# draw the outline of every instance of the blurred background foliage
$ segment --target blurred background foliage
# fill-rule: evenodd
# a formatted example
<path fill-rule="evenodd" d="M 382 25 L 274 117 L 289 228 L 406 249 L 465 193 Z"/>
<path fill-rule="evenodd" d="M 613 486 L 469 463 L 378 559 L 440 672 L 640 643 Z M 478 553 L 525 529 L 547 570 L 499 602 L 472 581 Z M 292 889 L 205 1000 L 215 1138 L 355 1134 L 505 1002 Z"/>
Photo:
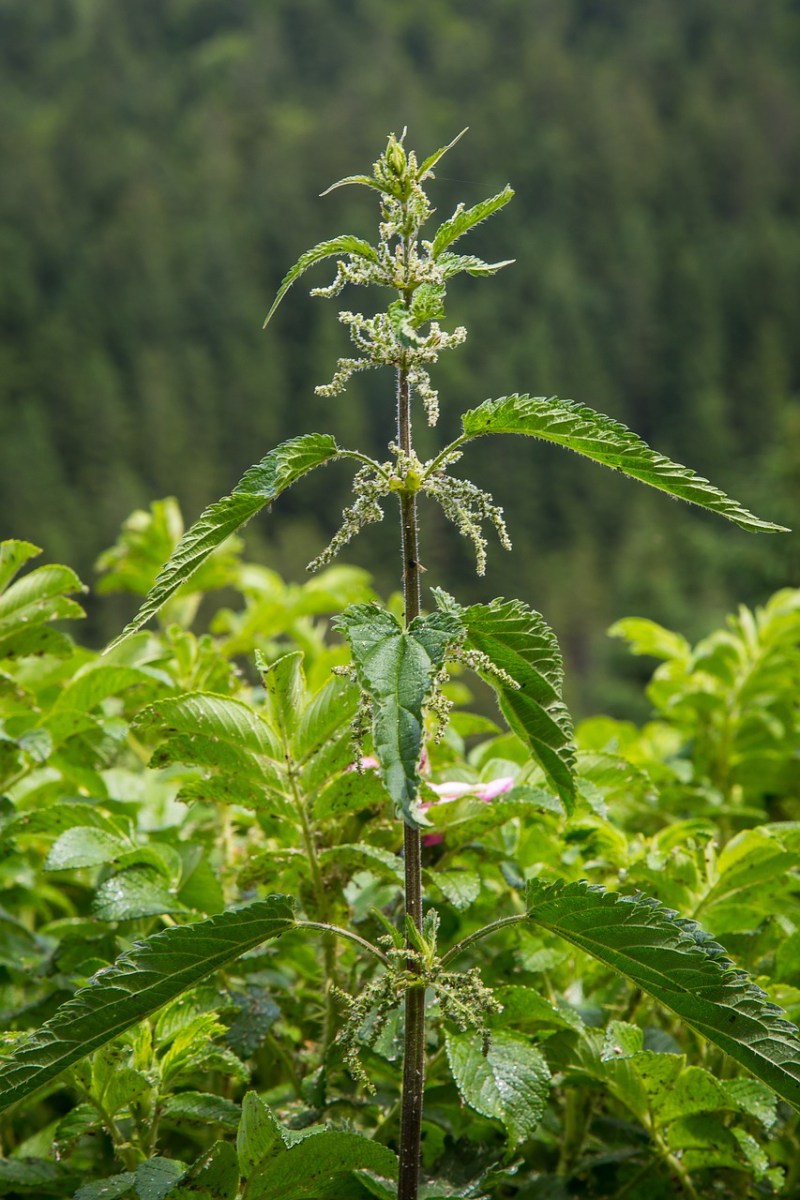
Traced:
<path fill-rule="evenodd" d="M 470 328 L 467 346 L 436 369 L 444 406 L 440 432 L 419 435 L 423 451 L 456 428 L 459 413 L 488 397 L 516 390 L 574 398 L 624 421 L 659 449 L 697 469 L 767 519 L 797 525 L 800 427 L 800 6 L 793 0 L 515 0 L 403 0 L 35 0 L 0 0 L 0 535 L 28 538 L 85 574 L 130 510 L 172 493 L 189 521 L 280 440 L 313 429 L 378 455 L 393 434 L 393 380 L 380 372 L 355 379 L 344 401 L 315 397 L 347 342 L 334 308 L 295 290 L 265 334 L 260 324 L 284 271 L 307 246 L 343 231 L 373 237 L 376 214 L 371 195 L 347 189 L 317 198 L 334 179 L 369 167 L 390 131 L 409 127 L 408 144 L 427 154 L 469 124 L 470 134 L 446 160 L 432 192 L 442 217 L 511 183 L 518 195 L 498 219 L 481 228 L 470 251 L 518 262 L 495 281 L 462 280 L 450 292 L 450 319 Z M 754 537 L 544 447 L 502 439 L 471 449 L 465 467 L 507 510 L 516 553 L 491 552 L 487 581 L 475 581 L 469 555 L 433 508 L 426 508 L 423 558 L 431 581 L 468 598 L 516 594 L 543 611 L 560 637 L 571 672 L 572 708 L 628 715 L 643 668 L 601 635 L 614 618 L 633 612 L 697 637 L 737 602 L 758 603 L 777 587 L 800 582 L 800 537 Z M 281 500 L 280 519 L 248 528 L 249 554 L 296 580 L 334 528 L 350 479 L 337 465 Z M 385 594 L 397 585 L 384 539 L 395 540 L 394 513 L 350 548 L 346 560 L 368 569 Z M 99 644 L 128 612 L 90 601 L 90 637 Z M 321 267 L 308 286 L 329 281 Z"/>

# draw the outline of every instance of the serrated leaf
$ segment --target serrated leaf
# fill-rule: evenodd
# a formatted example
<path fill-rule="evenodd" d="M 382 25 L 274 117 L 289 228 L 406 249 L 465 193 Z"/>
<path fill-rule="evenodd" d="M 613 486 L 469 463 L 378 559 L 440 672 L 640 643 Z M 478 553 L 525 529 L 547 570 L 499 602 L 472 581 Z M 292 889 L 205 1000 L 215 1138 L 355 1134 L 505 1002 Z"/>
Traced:
<path fill-rule="evenodd" d="M 432 257 L 435 259 L 455 241 L 484 220 L 492 215 L 510 201 L 514 194 L 513 188 L 506 186 L 501 192 L 494 196 L 486 199 L 466 210 L 460 205 L 451 217 L 440 226 L 434 237 L 432 247 Z"/>
<path fill-rule="evenodd" d="M 555 397 L 550 398 L 514 395 L 494 400 L 488 400 L 462 417 L 464 437 L 468 439 L 494 433 L 519 434 L 536 437 L 564 447 L 676 497 L 722 515 L 749 531 L 786 532 L 785 527 L 760 520 L 696 473 L 656 452 L 624 425 L 587 407 Z"/>
<path fill-rule="evenodd" d="M 502 1121 L 512 1145 L 525 1140 L 536 1128 L 547 1104 L 551 1075 L 544 1056 L 525 1038 L 502 1031 L 493 1032 L 487 1055 L 483 1054 L 482 1036 L 475 1034 L 446 1034 L 447 1055 L 454 1080 L 464 1101 L 482 1115 Z"/>
<path fill-rule="evenodd" d="M 331 436 L 312 433 L 288 440 L 277 447 L 246 472 L 231 494 L 209 506 L 183 536 L 168 561 L 161 570 L 136 616 L 109 646 L 110 650 L 143 626 L 197 569 L 215 548 L 300 478 L 314 468 L 336 457 L 341 452 Z"/>
<path fill-rule="evenodd" d="M 240 1173 L 247 1179 L 254 1169 L 286 1148 L 282 1127 L 272 1111 L 258 1096 L 253 1090 L 244 1096 L 236 1144 Z"/>
<path fill-rule="evenodd" d="M 439 267 L 445 279 L 450 278 L 462 272 L 474 277 L 486 277 L 491 276 L 507 266 L 512 265 L 517 260 L 504 260 L 493 263 L 488 263 L 473 255 L 461 255 L 445 252 L 440 255 L 438 262 Z"/>
<path fill-rule="evenodd" d="M 363 239 L 352 235 L 341 235 L 336 238 L 321 242 L 301 255 L 284 277 L 265 320 L 263 328 L 268 324 L 285 295 L 294 282 L 309 268 L 330 257 L 348 255 L 378 263 L 378 254 L 374 247 Z M 348 183 L 365 183 L 371 186 L 377 186 L 367 176 L 354 176 L 340 181 L 332 186 L 328 191 Z"/>
<path fill-rule="evenodd" d="M 162 1103 L 161 1108 L 163 1119 L 180 1125 L 196 1123 L 203 1125 L 220 1125 L 229 1130 L 234 1130 L 238 1127 L 240 1118 L 240 1107 L 232 1101 L 215 1094 L 187 1091 L 168 1096 Z"/>
<path fill-rule="evenodd" d="M 342 178 L 331 185 L 319 195 L 322 197 L 343 186 L 354 185 L 360 185 L 367 186 L 380 191 L 385 191 L 378 181 L 372 177 L 361 174 L 357 174 Z"/>
<path fill-rule="evenodd" d="M 218 1140 L 194 1163 L 180 1177 L 178 1183 L 167 1192 L 164 1200 L 177 1200 L 194 1197 L 198 1200 L 235 1200 L 239 1189 L 239 1172 L 235 1149 L 228 1143 Z"/>
<path fill-rule="evenodd" d="M 143 709 L 133 724 L 137 731 L 164 730 L 171 734 L 195 734 L 221 742 L 240 756 L 242 752 L 273 757 L 280 754 L 280 746 L 259 714 L 245 702 L 229 697 L 202 691 L 160 701 Z"/>
<path fill-rule="evenodd" d="M 695 923 L 678 917 L 653 899 L 621 896 L 585 882 L 547 884 L 537 879 L 528 886 L 528 915 L 535 924 L 554 932 L 633 981 L 636 985 L 679 1016 L 685 1023 L 728 1054 L 800 1111 L 800 1032 L 748 977 L 734 967 L 723 948 Z"/>
<path fill-rule="evenodd" d="M 136 1193 L 140 1200 L 163 1200 L 174 1184 L 185 1171 L 185 1165 L 177 1160 L 160 1157 L 155 1157 L 140 1163 L 136 1170 Z"/>
<path fill-rule="evenodd" d="M 450 647 L 462 632 L 459 620 L 450 614 L 439 613 L 417 618 L 405 630 L 393 614 L 375 604 L 352 605 L 338 618 L 337 627 L 347 635 L 360 684 L 372 701 L 374 749 L 387 790 L 406 823 L 413 827 L 421 826 L 413 808 L 419 792 L 419 761 L 422 747 L 423 709 Z"/>
<path fill-rule="evenodd" d="M 429 174 L 441 158 L 451 149 L 457 144 L 468 131 L 468 127 L 466 127 L 461 131 L 446 145 L 425 158 L 419 166 L 416 178 L 421 181 Z"/>
<path fill-rule="evenodd" d="M 244 1195 L 245 1200 L 303 1200 L 327 1194 L 327 1188 L 343 1176 L 357 1169 L 370 1169 L 393 1178 L 397 1175 L 397 1161 L 393 1152 L 383 1145 L 355 1133 L 327 1130 L 310 1136 L 254 1169 L 250 1176 Z"/>
<path fill-rule="evenodd" d="M 574 804 L 574 771 L 575 755 L 571 720 L 561 698 L 563 671 L 561 656 L 555 635 L 541 616 L 518 600 L 497 599 L 488 604 L 480 604 L 459 610 L 458 617 L 466 631 L 465 648 L 479 651 L 519 685 L 515 689 L 502 677 L 487 670 L 479 673 L 496 692 L 499 705 L 511 729 L 523 741 L 554 787 L 570 814 Z M 451 599 L 434 590 L 437 604 L 451 606 Z"/>
<path fill-rule="evenodd" d="M 279 936 L 294 924 L 293 910 L 286 897 L 274 896 L 204 921 L 167 929 L 136 945 L 67 1002 L 31 1039 L 0 1065 L 0 1112 L 57 1077 L 62 1071 L 163 1006 L 220 967 L 266 941 Z"/>

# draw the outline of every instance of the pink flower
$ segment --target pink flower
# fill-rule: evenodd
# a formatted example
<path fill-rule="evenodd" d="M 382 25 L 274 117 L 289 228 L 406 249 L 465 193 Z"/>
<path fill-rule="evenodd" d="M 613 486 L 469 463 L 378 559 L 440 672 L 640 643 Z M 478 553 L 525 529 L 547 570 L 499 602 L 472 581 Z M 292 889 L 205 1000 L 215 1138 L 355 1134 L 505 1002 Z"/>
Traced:
<path fill-rule="evenodd" d="M 428 785 L 440 798 L 440 804 L 448 803 L 468 795 L 489 803 L 498 796 L 510 790 L 514 785 L 514 778 L 510 776 L 503 776 L 485 783 L 471 783 L 463 781 L 452 781 Z M 424 846 L 439 844 L 444 840 L 444 834 L 424 834 L 422 840 Z M 420 810 L 425 811 L 431 808 L 433 804 L 420 804 Z"/>

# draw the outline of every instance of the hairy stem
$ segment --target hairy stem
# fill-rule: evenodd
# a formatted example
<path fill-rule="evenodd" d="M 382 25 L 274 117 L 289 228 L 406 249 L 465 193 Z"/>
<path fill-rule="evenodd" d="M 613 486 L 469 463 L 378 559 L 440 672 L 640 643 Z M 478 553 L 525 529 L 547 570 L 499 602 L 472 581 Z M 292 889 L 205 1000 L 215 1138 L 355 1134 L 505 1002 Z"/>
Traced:
<path fill-rule="evenodd" d="M 418 1195 L 424 1077 L 424 1036 L 425 990 L 421 987 L 411 987 L 405 993 L 405 1036 L 400 1139 L 398 1200 L 416 1200 Z M 404 614 L 406 626 L 420 614 L 421 598 L 418 527 L 415 494 L 403 492 L 400 497 L 403 573 Z M 419 929 L 422 923 L 422 892 L 421 839 L 419 830 L 404 825 L 405 912 Z M 411 413 L 410 408 L 411 390 L 407 365 L 403 364 L 397 371 L 397 441 L 400 448 L 409 455 L 412 451 Z M 407 964 L 409 972 L 419 972 L 419 964 L 410 958 Z"/>

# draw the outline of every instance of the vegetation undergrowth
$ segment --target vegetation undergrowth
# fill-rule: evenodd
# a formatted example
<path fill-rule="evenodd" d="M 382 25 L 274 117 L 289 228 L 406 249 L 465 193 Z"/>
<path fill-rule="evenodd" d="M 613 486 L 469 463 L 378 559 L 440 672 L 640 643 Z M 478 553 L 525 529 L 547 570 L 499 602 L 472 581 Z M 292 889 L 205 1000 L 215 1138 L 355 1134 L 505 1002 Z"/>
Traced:
<path fill-rule="evenodd" d="M 490 434 L 521 434 L 554 443 L 756 531 L 776 531 L 691 471 L 654 452 L 625 427 L 577 403 L 517 393 L 464 412 L 461 435 L 426 462 L 414 452 L 412 404 L 435 425 L 439 400 L 429 372 L 440 352 L 463 343 L 465 329 L 444 330 L 446 285 L 457 275 L 491 276 L 504 266 L 453 250 L 456 241 L 511 200 L 511 188 L 444 221 L 427 241 L 421 232 L 434 213 L 423 187 L 448 146 L 420 162 L 393 136 L 371 173 L 340 180 L 377 192 L 382 213 L 377 245 L 345 234 L 312 248 L 285 277 L 267 320 L 302 272 L 330 257 L 338 264 L 328 297 L 350 284 L 388 287 L 395 297 L 379 314 L 339 313 L 357 349 L 318 391 L 335 399 L 356 370 L 394 369 L 396 432 L 384 462 L 339 446 L 332 435 L 305 434 L 275 448 L 185 532 L 172 501 L 133 516 L 101 563 L 103 586 L 145 596 L 137 616 L 101 657 L 79 647 L 52 622 L 80 616 L 80 580 L 65 566 L 22 570 L 38 551 L 27 542 L 3 542 L 0 557 L 1 842 L 0 993 L 6 1028 L 0 1099 L 6 1115 L 0 1195 L 236 1200 L 505 1198 L 794 1194 L 800 1088 L 798 876 L 800 833 L 796 810 L 800 592 L 781 591 L 759 612 L 745 611 L 697 646 L 647 620 L 627 619 L 613 628 L 636 652 L 662 659 L 648 691 L 656 716 L 644 729 L 599 716 L 574 729 L 561 699 L 562 667 L 556 639 L 541 615 L 519 599 L 464 605 L 436 585 L 424 592 L 418 497 L 432 498 L 474 547 L 479 573 L 486 569 L 486 523 L 509 545 L 502 512 L 489 494 L 452 472 L 469 443 Z M 241 561 L 236 531 L 306 473 L 335 459 L 356 464 L 352 500 L 310 583 L 287 587 L 274 572 Z M 400 511 L 402 597 L 380 604 L 363 573 L 330 560 L 394 496 Z M 494 689 L 507 729 L 472 711 L 468 671 Z M 232 587 L 241 599 L 213 615 L 203 636 L 190 631 L 205 594 Z"/>

